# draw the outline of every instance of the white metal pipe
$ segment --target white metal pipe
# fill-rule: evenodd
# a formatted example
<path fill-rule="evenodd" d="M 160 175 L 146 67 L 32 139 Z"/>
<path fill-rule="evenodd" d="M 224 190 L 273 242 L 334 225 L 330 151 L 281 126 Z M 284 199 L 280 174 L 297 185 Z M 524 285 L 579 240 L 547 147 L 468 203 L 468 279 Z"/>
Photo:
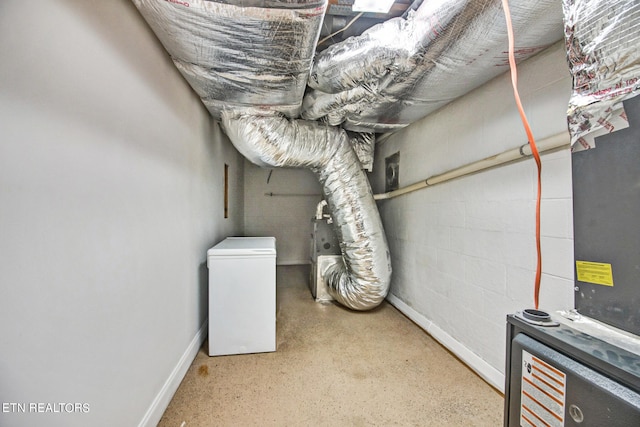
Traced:
<path fill-rule="evenodd" d="M 316 219 L 321 220 L 323 217 L 323 211 L 325 206 L 327 206 L 327 204 L 326 200 L 321 200 L 318 204 L 316 210 Z"/>
<path fill-rule="evenodd" d="M 532 155 L 530 144 L 528 143 L 517 148 L 511 149 L 495 155 L 468 164 L 451 170 L 390 192 L 374 195 L 374 200 L 386 200 L 444 182 L 501 165 L 526 158 Z M 539 152 L 541 153 L 570 147 L 570 136 L 567 130 L 560 133 L 541 140 L 536 143 Z"/>
<path fill-rule="evenodd" d="M 320 193 L 282 193 L 266 192 L 265 191 L 264 196 L 273 197 L 320 197 L 323 195 Z"/>

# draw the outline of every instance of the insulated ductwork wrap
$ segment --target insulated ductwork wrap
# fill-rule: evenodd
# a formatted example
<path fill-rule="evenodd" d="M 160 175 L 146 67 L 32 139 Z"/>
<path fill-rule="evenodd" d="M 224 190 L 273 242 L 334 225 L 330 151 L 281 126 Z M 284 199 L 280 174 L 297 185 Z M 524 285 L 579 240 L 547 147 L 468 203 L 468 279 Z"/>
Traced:
<path fill-rule="evenodd" d="M 347 132 L 351 145 L 359 160 L 361 165 L 361 168 L 370 172 L 372 171 L 374 159 L 375 141 L 375 133 Z"/>
<path fill-rule="evenodd" d="M 324 195 L 332 215 L 335 229 L 341 246 L 343 261 L 331 266 L 325 273 L 329 292 L 334 299 L 347 307 L 357 310 L 367 310 L 378 306 L 388 294 L 391 272 L 390 257 L 385 235 L 369 183 L 351 146 L 346 131 L 318 123 L 299 120 L 291 120 L 278 115 L 259 115 L 223 110 L 222 121 L 225 131 L 238 150 L 251 161 L 259 166 L 278 167 L 309 168 L 316 174 L 322 186 Z"/>
<path fill-rule="evenodd" d="M 372 28 L 361 35 L 332 46 L 316 56 L 308 85 L 316 89 L 304 99 L 302 117 L 308 119 L 321 119 L 335 125 L 343 121 L 346 130 L 386 132 L 401 128 L 423 117 L 498 75 L 508 70 L 506 23 L 500 0 L 436 0 L 423 2 L 420 7 L 405 18 L 395 18 Z M 562 10 L 558 0 L 511 0 L 510 5 L 516 40 L 516 53 L 518 61 L 529 57 L 562 38 Z"/>
<path fill-rule="evenodd" d="M 289 120 L 282 116 L 296 117 L 300 109 L 327 0 L 133 0 L 136 5 L 171 56 L 178 69 L 198 94 L 214 117 L 223 119 L 224 129 L 238 150 L 248 159 L 261 166 L 311 168 L 319 178 L 341 242 L 342 261 L 330 267 L 325 273 L 329 291 L 334 299 L 346 306 L 358 310 L 368 310 L 380 304 L 388 292 L 391 270 L 387 243 L 369 183 L 361 167 L 372 167 L 373 135 L 347 135 L 345 131 L 317 123 Z M 357 158 L 351 143 L 359 150 L 361 161 Z"/>
<path fill-rule="evenodd" d="M 341 243 L 342 261 L 330 267 L 325 273 L 329 291 L 335 300 L 358 311 L 376 307 L 388 293 L 391 271 L 389 252 L 381 221 L 364 170 L 372 162 L 364 156 L 360 164 L 346 131 L 326 125 L 342 125 L 349 130 L 373 132 L 393 130 L 407 125 L 508 69 L 506 25 L 499 0 L 429 0 L 403 18 L 397 18 L 372 28 L 361 36 L 331 47 L 319 55 L 311 72 L 311 66 L 327 0 L 132 0 L 171 56 L 178 69 L 202 99 L 214 118 L 222 118 L 224 129 L 238 150 L 250 160 L 261 166 L 311 168 L 319 178 Z M 517 55 L 520 59 L 530 56 L 563 36 L 560 3 L 556 0 L 511 0 L 512 19 L 515 27 Z M 308 78 L 314 90 L 304 100 L 304 118 L 322 120 L 322 124 L 293 119 L 299 115 Z M 357 149 L 364 146 L 353 137 Z"/>
<path fill-rule="evenodd" d="M 640 93 L 640 3 L 636 0 L 564 0 L 565 38 L 569 64 L 573 79 L 573 90 L 568 107 L 568 122 L 574 151 L 595 147 L 595 137 L 628 126 L 622 102 Z"/>
<path fill-rule="evenodd" d="M 201 98 L 213 117 L 218 118 L 223 108 L 259 106 L 281 112 L 295 118 L 299 113 L 326 5 L 326 0 L 223 0 L 216 1 L 202 0 L 132 0 L 171 56 L 177 68 Z"/>

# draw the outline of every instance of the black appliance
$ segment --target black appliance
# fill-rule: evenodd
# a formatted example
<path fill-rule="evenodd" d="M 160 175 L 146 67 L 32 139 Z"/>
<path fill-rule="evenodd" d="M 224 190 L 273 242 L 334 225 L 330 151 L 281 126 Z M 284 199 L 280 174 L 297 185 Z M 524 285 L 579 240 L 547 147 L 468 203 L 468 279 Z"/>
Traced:
<path fill-rule="evenodd" d="M 507 351 L 505 381 L 505 427 L 554 426 L 640 426 L 640 256 L 640 145 L 640 95 L 623 102 L 629 127 L 595 138 L 595 148 L 572 153 L 573 201 L 574 205 L 575 311 L 550 315 L 536 310 L 528 310 L 507 316 Z"/>
<path fill-rule="evenodd" d="M 555 314 L 544 321 L 529 320 L 521 313 L 507 316 L 507 359 L 505 377 L 505 427 L 524 426 L 575 426 L 620 427 L 640 426 L 640 338 L 587 319 L 573 312 L 575 322 Z"/>

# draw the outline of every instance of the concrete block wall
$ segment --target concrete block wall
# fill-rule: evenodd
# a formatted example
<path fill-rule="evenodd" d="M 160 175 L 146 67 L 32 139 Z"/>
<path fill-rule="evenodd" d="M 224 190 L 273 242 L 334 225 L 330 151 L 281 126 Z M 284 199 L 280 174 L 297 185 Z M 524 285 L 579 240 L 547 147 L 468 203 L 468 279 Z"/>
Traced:
<path fill-rule="evenodd" d="M 322 199 L 321 186 L 313 173 L 308 169 L 268 168 L 261 168 L 245 160 L 244 172 L 245 196 L 244 205 L 245 209 L 244 224 L 244 231 L 246 236 L 275 236 L 277 241 L 277 264 L 284 265 L 305 264 L 309 263 L 310 251 L 311 219 L 315 214 L 316 206 Z M 273 196 L 265 195 L 265 193 L 274 194 Z"/>
<path fill-rule="evenodd" d="M 536 264 L 535 237 L 536 168 L 533 158 L 458 179 L 390 200 L 378 202 L 389 243 L 394 271 L 390 299 L 437 332 L 438 338 L 460 355 L 497 388 L 502 388 L 505 345 L 505 315 L 533 305 L 533 287 Z M 400 187 L 521 145 L 527 141 L 515 104 L 508 72 L 396 134 L 377 146 L 375 170 L 371 177 L 374 192 L 384 192 L 384 159 L 393 153 L 400 152 Z M 543 270 L 540 309 L 553 310 L 573 307 L 573 260 L 570 150 L 565 149 L 542 156 L 543 170 L 542 234 Z M 571 85 L 562 42 L 519 65 L 520 94 L 535 136 L 538 140 L 566 130 L 566 111 Z"/>

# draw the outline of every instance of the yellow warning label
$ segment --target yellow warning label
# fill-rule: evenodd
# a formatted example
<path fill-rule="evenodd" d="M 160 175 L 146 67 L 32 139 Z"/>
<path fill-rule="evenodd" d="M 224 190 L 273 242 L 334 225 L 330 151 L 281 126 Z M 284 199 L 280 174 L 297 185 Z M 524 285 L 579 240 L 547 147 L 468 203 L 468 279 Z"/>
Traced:
<path fill-rule="evenodd" d="M 614 286 L 611 263 L 602 263 L 582 261 L 576 261 L 577 280 L 579 281 L 596 284 L 607 286 Z"/>

